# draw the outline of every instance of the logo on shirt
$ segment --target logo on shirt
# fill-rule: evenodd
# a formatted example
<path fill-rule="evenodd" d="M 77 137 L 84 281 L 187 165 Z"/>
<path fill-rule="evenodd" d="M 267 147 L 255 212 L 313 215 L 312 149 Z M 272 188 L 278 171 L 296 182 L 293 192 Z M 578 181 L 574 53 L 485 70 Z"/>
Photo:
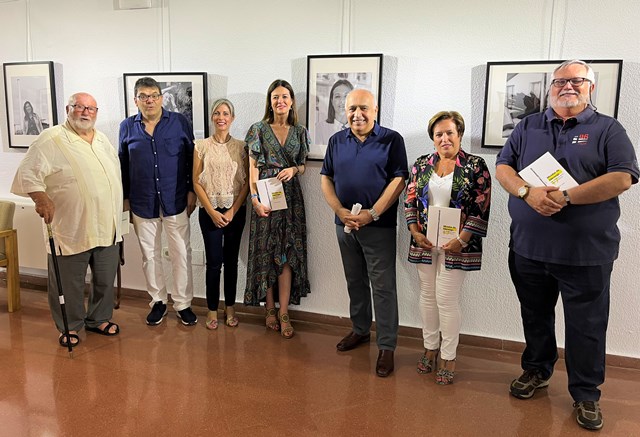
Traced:
<path fill-rule="evenodd" d="M 573 137 L 572 144 L 587 144 L 589 136 L 588 134 L 581 134 Z"/>

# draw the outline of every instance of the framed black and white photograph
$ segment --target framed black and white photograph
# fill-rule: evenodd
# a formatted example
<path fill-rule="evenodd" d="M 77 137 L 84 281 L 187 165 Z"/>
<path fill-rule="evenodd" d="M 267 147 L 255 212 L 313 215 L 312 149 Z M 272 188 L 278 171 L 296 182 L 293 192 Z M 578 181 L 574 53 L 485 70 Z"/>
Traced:
<path fill-rule="evenodd" d="M 307 125 L 311 138 L 309 160 L 323 160 L 329 138 L 335 133 L 348 127 L 345 108 L 346 96 L 352 89 L 366 89 L 372 92 L 378 104 L 378 111 L 377 120 L 380 120 L 380 102 L 383 54 L 352 54 L 348 55 L 307 55 Z"/>
<path fill-rule="evenodd" d="M 124 73 L 123 77 L 124 89 L 125 111 L 127 117 L 135 115 L 138 111 L 134 101 L 134 87 L 137 80 L 143 77 L 151 77 L 157 81 L 161 89 L 163 109 L 183 114 L 191 124 L 196 139 L 202 139 L 209 136 L 207 89 L 207 74 L 203 72 L 191 73 Z"/>
<path fill-rule="evenodd" d="M 502 147 L 515 127 L 524 117 L 537 112 L 543 112 L 548 107 L 548 93 L 553 71 L 563 60 L 551 61 L 501 62 L 487 62 L 482 147 Z M 622 67 L 622 60 L 584 60 L 594 69 L 596 86 L 591 96 L 592 103 L 600 113 L 617 118 Z"/>
<path fill-rule="evenodd" d="M 57 113 L 55 87 L 54 64 L 51 60 L 44 62 L 4 63 L 3 66 L 8 128 L 9 147 L 18 148 L 27 148 L 43 130 L 57 124 Z"/>

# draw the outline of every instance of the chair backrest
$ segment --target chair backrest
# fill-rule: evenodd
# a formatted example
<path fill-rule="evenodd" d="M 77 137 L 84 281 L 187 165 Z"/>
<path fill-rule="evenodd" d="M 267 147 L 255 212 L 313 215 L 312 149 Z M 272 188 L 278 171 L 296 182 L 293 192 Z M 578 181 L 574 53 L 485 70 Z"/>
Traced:
<path fill-rule="evenodd" d="M 13 221 L 15 209 L 15 203 L 8 201 L 0 201 L 0 231 L 5 230 L 13 229 Z M 4 238 L 0 238 L 0 259 L 5 259 L 5 251 Z"/>

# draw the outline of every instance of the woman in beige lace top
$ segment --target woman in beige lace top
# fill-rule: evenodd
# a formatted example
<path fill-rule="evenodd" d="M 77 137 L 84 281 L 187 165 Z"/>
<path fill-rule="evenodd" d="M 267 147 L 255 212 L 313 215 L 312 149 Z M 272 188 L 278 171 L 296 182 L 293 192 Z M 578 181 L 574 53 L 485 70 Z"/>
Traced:
<path fill-rule="evenodd" d="M 231 137 L 229 130 L 235 116 L 233 104 L 228 99 L 217 99 L 212 106 L 211 119 L 214 132 L 209 138 L 195 141 L 193 173 L 194 188 L 198 198 L 199 212 L 199 221 L 205 245 L 206 263 L 206 295 L 209 312 L 207 318 L 206 327 L 213 330 L 218 328 L 217 313 L 220 297 L 220 278 L 222 265 L 224 264 L 224 295 L 225 303 L 224 318 L 226 326 L 235 327 L 239 325 L 234 308 L 236 292 L 239 248 L 246 217 L 246 199 L 248 191 L 248 157 L 244 142 Z"/>

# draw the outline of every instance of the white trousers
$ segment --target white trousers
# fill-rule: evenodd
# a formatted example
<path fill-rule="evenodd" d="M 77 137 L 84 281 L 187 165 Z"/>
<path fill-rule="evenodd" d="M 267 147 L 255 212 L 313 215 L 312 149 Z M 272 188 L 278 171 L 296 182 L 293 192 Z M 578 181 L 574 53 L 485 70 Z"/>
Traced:
<path fill-rule="evenodd" d="M 445 254 L 441 251 L 433 250 L 432 255 L 432 264 L 416 264 L 420 282 L 420 295 L 419 304 L 423 325 L 423 332 L 424 348 L 432 350 L 440 349 L 440 357 L 445 360 L 452 360 L 456 358 L 456 352 L 459 341 L 459 336 L 461 321 L 459 298 L 461 288 L 466 272 L 459 269 L 446 270 L 445 265 Z M 440 346 L 440 332 L 442 336 L 442 343 Z"/>
<path fill-rule="evenodd" d="M 172 216 L 163 216 L 159 218 L 147 219 L 132 214 L 134 228 L 138 238 L 143 258 L 143 271 L 145 276 L 148 292 L 152 299 L 150 306 L 160 301 L 166 304 L 168 299 L 166 284 L 162 261 L 162 231 L 164 230 L 166 237 L 172 269 L 173 285 L 171 296 L 174 303 L 173 308 L 177 311 L 190 307 L 193 296 L 191 261 L 190 230 L 190 222 L 185 209 L 182 213 Z"/>

